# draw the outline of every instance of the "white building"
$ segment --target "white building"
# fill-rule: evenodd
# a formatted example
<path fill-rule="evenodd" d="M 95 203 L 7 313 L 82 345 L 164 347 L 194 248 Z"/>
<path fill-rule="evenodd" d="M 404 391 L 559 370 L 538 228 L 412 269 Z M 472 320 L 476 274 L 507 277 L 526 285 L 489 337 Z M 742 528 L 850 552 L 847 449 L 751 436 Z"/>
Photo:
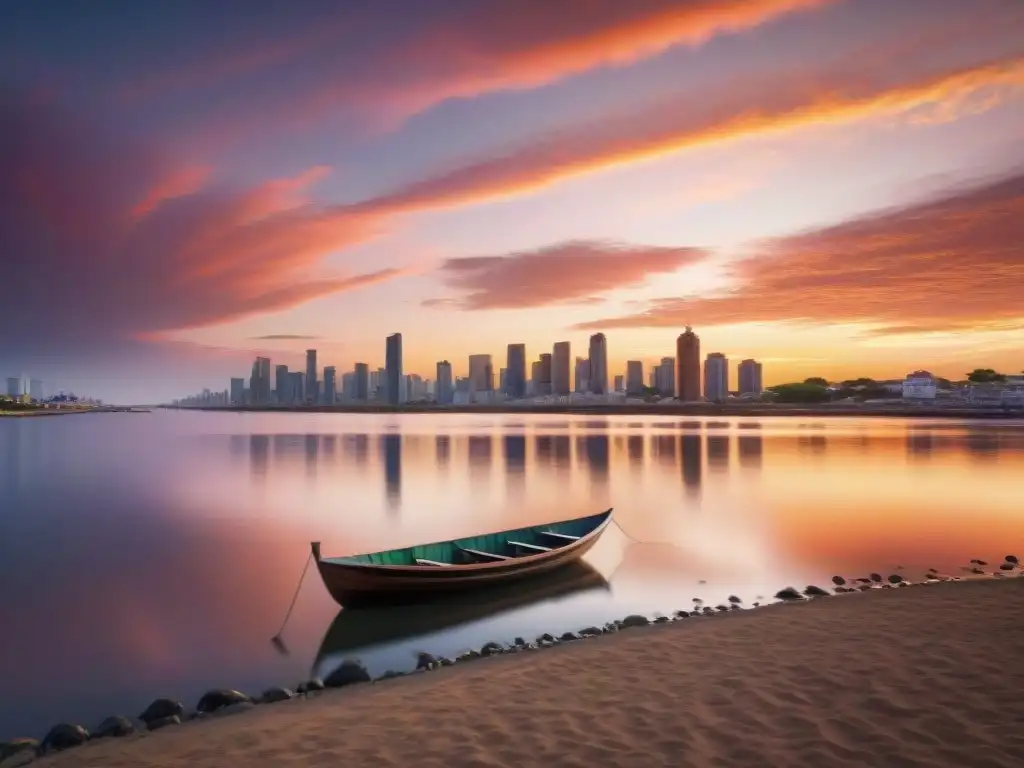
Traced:
<path fill-rule="evenodd" d="M 904 400 L 925 401 L 934 401 L 937 393 L 937 384 L 935 378 L 929 371 L 915 371 L 905 377 L 902 386 L 902 396 Z"/>

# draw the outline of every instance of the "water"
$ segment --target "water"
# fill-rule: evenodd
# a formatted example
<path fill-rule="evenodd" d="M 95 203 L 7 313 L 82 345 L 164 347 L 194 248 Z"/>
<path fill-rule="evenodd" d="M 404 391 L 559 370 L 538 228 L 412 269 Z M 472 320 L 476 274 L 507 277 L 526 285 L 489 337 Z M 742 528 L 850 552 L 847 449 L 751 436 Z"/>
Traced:
<path fill-rule="evenodd" d="M 930 567 L 956 573 L 973 556 L 999 561 L 1008 553 L 1024 554 L 1020 483 L 1024 467 L 1024 428 L 1014 424 L 865 419 L 699 419 L 444 415 L 331 415 L 156 412 L 0 420 L 0 737 L 39 735 L 57 720 L 93 725 L 115 711 L 136 714 L 156 695 L 176 696 L 191 706 L 208 687 L 235 687 L 252 692 L 326 673 L 345 656 L 359 656 L 374 673 L 412 668 L 417 649 L 449 655 L 487 642 L 575 630 L 632 613 L 669 613 L 699 597 L 713 604 L 735 593 L 747 603 L 787 585 L 827 584 L 832 574 L 919 573 Z M 272 645 L 313 540 L 321 540 L 327 557 L 433 541 L 593 513 L 611 506 L 627 534 L 611 527 L 586 559 L 590 569 L 548 583 L 435 608 L 359 614 L 339 612 L 311 568 L 284 636 L 287 656 Z"/>

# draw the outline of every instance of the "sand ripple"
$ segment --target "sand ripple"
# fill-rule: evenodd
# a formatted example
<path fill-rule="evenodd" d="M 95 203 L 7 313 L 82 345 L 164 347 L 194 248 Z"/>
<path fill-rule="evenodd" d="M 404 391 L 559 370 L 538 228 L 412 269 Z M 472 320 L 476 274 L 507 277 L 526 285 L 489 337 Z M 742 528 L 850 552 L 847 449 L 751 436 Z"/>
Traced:
<path fill-rule="evenodd" d="M 696 766 L 807 768 L 972 766 L 998 768 L 1024 765 L 1024 653 L 1020 647 L 1020 622 L 1024 612 L 1024 578 L 999 582 L 954 583 L 841 597 L 654 626 L 536 652 L 484 659 L 411 677 L 325 694 L 314 700 L 283 702 L 220 720 L 192 723 L 148 735 L 98 743 L 39 761 L 33 765 L 97 768 L 354 765 L 489 768 L 512 766 L 603 766 L 629 768 Z"/>

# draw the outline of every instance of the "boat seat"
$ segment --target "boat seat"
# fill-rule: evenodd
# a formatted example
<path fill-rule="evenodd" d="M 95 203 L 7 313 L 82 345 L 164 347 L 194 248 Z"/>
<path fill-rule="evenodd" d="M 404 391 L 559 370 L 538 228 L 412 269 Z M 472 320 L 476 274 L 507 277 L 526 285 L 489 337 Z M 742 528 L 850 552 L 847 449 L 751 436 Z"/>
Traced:
<path fill-rule="evenodd" d="M 552 551 L 552 548 L 515 541 L 509 540 L 508 543 L 511 546 L 515 546 L 538 552 L 548 552 Z"/>
<path fill-rule="evenodd" d="M 554 538 L 569 542 L 570 541 L 577 541 L 582 537 L 548 531 L 542 531 L 541 534 Z"/>
<path fill-rule="evenodd" d="M 497 561 L 502 561 L 511 559 L 510 557 L 493 553 L 468 548 L 460 547 L 461 550 L 472 555 Z"/>
<path fill-rule="evenodd" d="M 452 565 L 451 563 L 442 562 L 426 559 L 416 558 L 416 564 L 426 566 L 448 567 Z"/>

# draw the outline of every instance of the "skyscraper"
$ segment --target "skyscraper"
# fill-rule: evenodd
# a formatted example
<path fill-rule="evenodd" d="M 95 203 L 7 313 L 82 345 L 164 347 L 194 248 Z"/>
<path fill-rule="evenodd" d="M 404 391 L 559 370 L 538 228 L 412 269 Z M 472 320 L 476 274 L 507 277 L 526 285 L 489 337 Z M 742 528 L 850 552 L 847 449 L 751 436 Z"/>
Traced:
<path fill-rule="evenodd" d="M 365 401 L 368 399 L 370 390 L 370 380 L 368 364 L 356 362 L 354 368 L 354 385 L 353 398 L 358 401 Z"/>
<path fill-rule="evenodd" d="M 31 399 L 37 402 L 43 401 L 44 397 L 43 384 L 42 380 L 36 379 L 30 379 L 29 386 L 29 394 Z"/>
<path fill-rule="evenodd" d="M 550 395 L 552 392 L 552 354 L 544 353 L 539 356 L 538 381 L 535 390 L 535 395 Z"/>
<path fill-rule="evenodd" d="M 747 394 L 756 396 L 761 395 L 763 391 L 762 374 L 762 364 L 752 359 L 745 359 L 739 364 L 738 371 L 738 390 L 741 395 Z"/>
<path fill-rule="evenodd" d="M 402 366 L 402 333 L 396 333 L 387 337 L 386 342 L 385 378 L 386 402 L 392 405 L 399 405 L 403 400 L 404 380 Z"/>
<path fill-rule="evenodd" d="M 243 405 L 245 398 L 245 382 L 244 378 L 231 378 L 230 383 L 230 405 Z"/>
<path fill-rule="evenodd" d="M 288 377 L 290 382 L 288 400 L 289 403 L 302 403 L 304 396 L 304 374 L 300 371 L 295 372 L 290 372 Z"/>
<path fill-rule="evenodd" d="M 288 376 L 289 370 L 287 365 L 275 365 L 274 388 L 275 396 L 277 403 L 284 403 L 289 402 L 288 381 Z"/>
<path fill-rule="evenodd" d="M 608 394 L 607 342 L 605 335 L 601 333 L 596 333 L 590 337 L 589 350 L 589 375 L 590 392 L 596 394 Z"/>
<path fill-rule="evenodd" d="M 699 338 L 688 325 L 685 332 L 677 338 L 677 353 L 676 357 L 677 369 L 676 383 L 678 394 L 678 399 L 685 402 L 690 402 L 699 400 L 701 396 L 701 367 Z"/>
<path fill-rule="evenodd" d="M 540 389 L 541 369 L 541 362 L 538 360 L 531 362 L 530 392 L 531 396 L 537 396 L 541 393 Z"/>
<path fill-rule="evenodd" d="M 525 344 L 509 344 L 507 348 L 506 375 L 505 393 L 509 398 L 518 399 L 525 397 L 527 376 L 526 365 L 526 353 Z"/>
<path fill-rule="evenodd" d="M 625 376 L 621 375 L 614 376 L 613 387 L 613 391 L 617 393 L 624 391 L 625 387 Z"/>
<path fill-rule="evenodd" d="M 581 357 L 577 357 L 575 361 L 575 384 L 574 391 L 577 393 L 583 393 L 589 391 L 590 364 L 588 359 Z"/>
<path fill-rule="evenodd" d="M 306 352 L 305 391 L 305 402 L 315 404 L 318 398 L 318 380 L 317 351 L 309 348 Z"/>
<path fill-rule="evenodd" d="M 471 383 L 472 391 L 477 392 L 488 392 L 493 390 L 493 366 L 490 354 L 476 354 L 469 356 L 469 378 Z"/>
<path fill-rule="evenodd" d="M 664 357 L 656 368 L 654 378 L 654 387 L 662 397 L 675 397 L 676 391 L 675 358 L 669 357 Z"/>
<path fill-rule="evenodd" d="M 437 363 L 436 368 L 436 383 L 435 400 L 440 405 L 448 405 L 452 403 L 454 398 L 454 386 L 452 374 L 452 368 L 449 361 L 444 360 Z"/>
<path fill-rule="evenodd" d="M 728 396 L 729 391 L 728 382 L 728 361 L 725 355 L 721 353 L 709 353 L 704 365 L 704 395 L 709 402 L 724 402 Z"/>
<path fill-rule="evenodd" d="M 328 366 L 324 368 L 323 387 L 323 405 L 335 405 L 337 392 L 336 371 L 336 366 Z"/>
<path fill-rule="evenodd" d="M 643 362 L 634 360 L 632 361 L 627 361 L 625 388 L 627 395 L 642 395 L 644 386 L 643 371 Z"/>
<path fill-rule="evenodd" d="M 571 390 L 570 351 L 570 341 L 554 343 L 552 359 L 552 390 L 554 395 L 568 395 Z"/>
<path fill-rule="evenodd" d="M 250 379 L 250 397 L 253 404 L 265 404 L 269 402 L 270 398 L 270 358 L 257 357 L 253 364 Z"/>

